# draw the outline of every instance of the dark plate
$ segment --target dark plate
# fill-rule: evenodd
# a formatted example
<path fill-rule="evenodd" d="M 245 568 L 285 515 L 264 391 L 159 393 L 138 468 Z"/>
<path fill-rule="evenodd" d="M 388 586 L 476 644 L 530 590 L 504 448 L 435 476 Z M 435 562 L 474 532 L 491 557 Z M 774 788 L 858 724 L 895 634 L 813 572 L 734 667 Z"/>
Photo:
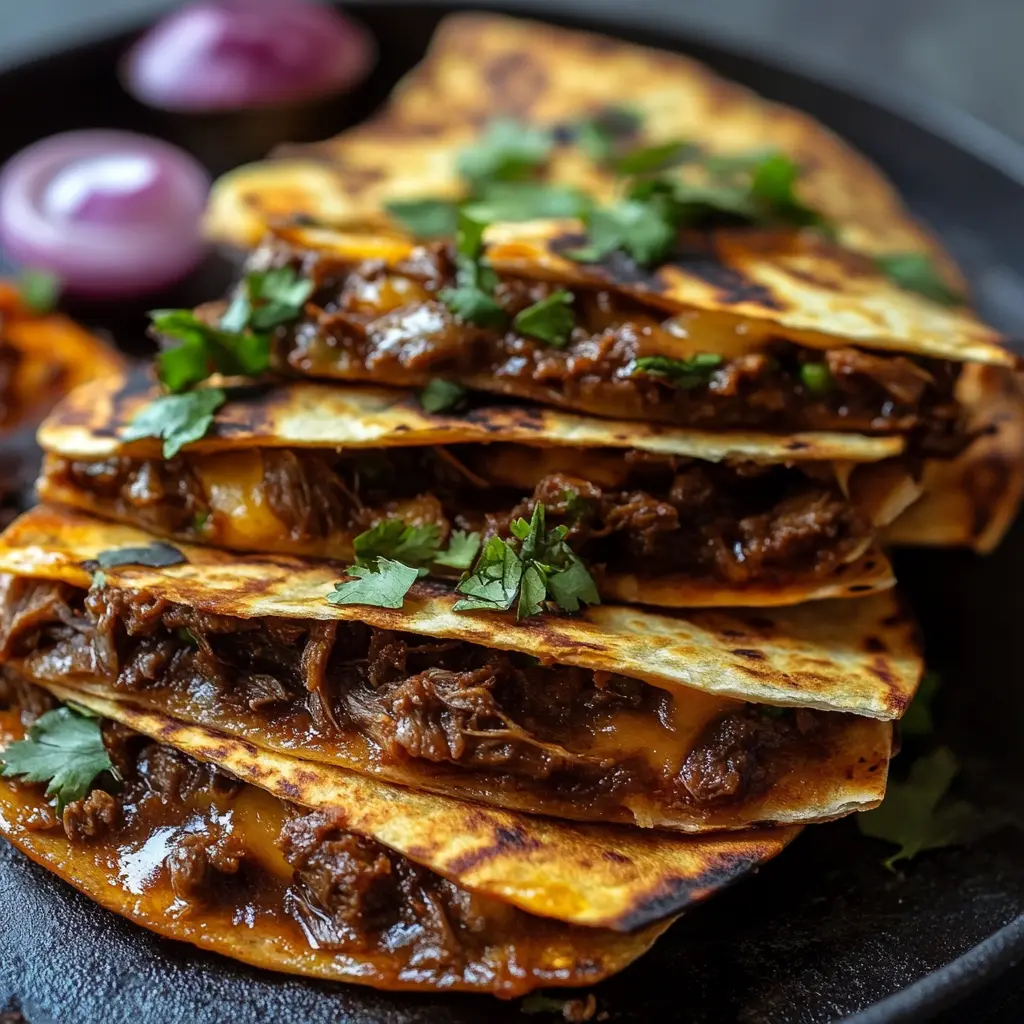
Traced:
<path fill-rule="evenodd" d="M 862 1023 L 928 1020 L 1024 957 L 1024 835 L 1009 827 L 972 846 L 929 853 L 896 875 L 880 867 L 886 846 L 864 839 L 850 820 L 809 829 L 794 847 L 762 872 L 687 916 L 637 965 L 597 988 L 599 1004 L 616 1021 L 760 1022 L 809 1024 L 847 1018 Z M 4 845 L 0 852 L 0 1002 L 17 1000 L 33 1024 L 53 1018 L 71 1024 L 254 1024 L 272 1021 L 314 1023 L 522 1021 L 519 1006 L 481 997 L 409 997 L 271 975 L 156 938 L 99 909 Z M 1024 161 L 1013 148 L 971 122 L 923 108 L 907 114 L 807 76 L 709 45 L 678 41 L 678 46 L 734 78 L 819 117 L 883 164 L 919 213 L 941 233 L 974 282 L 984 314 L 1001 328 L 1020 333 L 1024 318 Z M 945 683 L 938 703 L 939 737 L 954 748 L 965 767 L 956 792 L 979 805 L 1024 818 L 1024 639 L 1017 631 L 1024 620 L 1024 529 L 1017 528 L 996 557 L 984 561 L 964 553 L 905 552 L 898 559 L 899 575 L 924 624 L 930 662 L 941 671 Z M 134 104 L 118 89 L 112 69 L 128 35 L 67 52 L 0 75 L 0 107 L 5 113 L 0 158 L 49 132 L 75 127 L 116 125 L 176 137 L 179 128 Z M 435 23 L 448 7 L 392 5 L 359 9 L 381 44 L 382 63 L 358 96 L 289 131 L 320 138 L 366 115 L 421 55 Z M 141 310 L 79 310 L 135 351 L 141 344 Z M 211 161 L 223 168 L 249 156 L 260 140 L 224 132 Z M 211 294 L 223 269 L 213 263 L 160 305 Z M 673 40 L 621 30 L 617 34 L 665 46 Z M 961 1021 L 968 1010 L 961 1006 L 948 1019 Z"/>

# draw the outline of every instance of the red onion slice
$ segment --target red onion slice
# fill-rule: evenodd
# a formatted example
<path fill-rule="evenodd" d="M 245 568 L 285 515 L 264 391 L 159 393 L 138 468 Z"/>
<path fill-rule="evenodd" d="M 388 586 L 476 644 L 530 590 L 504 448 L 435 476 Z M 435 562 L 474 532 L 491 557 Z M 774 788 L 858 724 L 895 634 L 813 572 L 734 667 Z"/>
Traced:
<path fill-rule="evenodd" d="M 200 223 L 210 185 L 209 176 L 192 156 L 166 142 L 146 136 L 111 130 L 84 130 L 52 136 L 28 147 L 8 162 L 0 175 L 0 243 L 13 263 L 49 270 L 59 276 L 66 290 L 86 297 L 117 297 L 154 291 L 183 277 L 200 261 L 204 252 Z"/>
<path fill-rule="evenodd" d="M 163 19 L 130 49 L 123 68 L 127 90 L 139 100 L 157 108 L 185 112 L 212 112 L 289 104 L 339 92 L 355 85 L 368 73 L 376 53 L 372 39 L 362 27 L 332 9 L 304 0 L 208 0 L 185 7 Z"/>

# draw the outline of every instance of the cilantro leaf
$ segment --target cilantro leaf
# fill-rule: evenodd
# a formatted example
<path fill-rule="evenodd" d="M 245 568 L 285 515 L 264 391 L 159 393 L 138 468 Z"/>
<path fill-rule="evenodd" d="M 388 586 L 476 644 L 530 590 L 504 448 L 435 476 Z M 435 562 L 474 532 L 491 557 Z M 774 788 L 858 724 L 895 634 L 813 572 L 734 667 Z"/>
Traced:
<path fill-rule="evenodd" d="M 153 542 L 148 545 L 105 550 L 99 553 L 93 561 L 102 569 L 133 565 L 161 568 L 187 563 L 187 559 L 181 551 L 172 545 L 162 542 Z"/>
<path fill-rule="evenodd" d="M 554 142 L 550 132 L 509 119 L 498 119 L 491 123 L 477 142 L 461 152 L 456 163 L 459 173 L 472 185 L 495 180 L 507 181 L 522 180 L 547 162 Z"/>
<path fill-rule="evenodd" d="M 575 320 L 571 306 L 574 297 L 569 291 L 559 290 L 519 312 L 513 320 L 513 325 L 520 333 L 540 340 L 553 347 L 562 348 L 567 344 L 575 324 Z"/>
<path fill-rule="evenodd" d="M 700 154 L 700 149 L 693 142 L 676 140 L 647 146 L 635 149 L 614 161 L 614 168 L 620 175 L 632 175 L 654 173 L 693 160 Z"/>
<path fill-rule="evenodd" d="M 892 282 L 905 290 L 917 293 L 943 305 L 953 306 L 964 303 L 964 297 L 949 287 L 942 278 L 932 258 L 927 253 L 913 252 L 876 256 L 874 262 L 881 272 Z"/>
<path fill-rule="evenodd" d="M 216 412 L 226 401 L 226 393 L 220 388 L 205 388 L 180 394 L 166 395 L 155 399 L 136 414 L 123 433 L 123 440 L 130 441 L 151 437 L 164 439 L 162 454 L 165 459 L 173 458 L 183 447 L 204 437 L 212 424 Z"/>
<path fill-rule="evenodd" d="M 389 215 L 398 222 L 411 234 L 419 238 L 428 239 L 440 237 L 450 237 L 455 234 L 457 222 L 458 204 L 452 200 L 423 198 L 421 199 L 397 200 L 385 203 L 385 208 Z"/>
<path fill-rule="evenodd" d="M 819 214 L 805 205 L 796 195 L 795 186 L 800 174 L 799 165 L 781 153 L 775 152 L 766 156 L 754 166 L 750 183 L 751 198 L 761 207 L 762 216 L 769 221 L 774 220 L 797 226 L 815 226 L 824 223 Z"/>
<path fill-rule="evenodd" d="M 652 197 L 650 201 L 626 200 L 614 206 L 594 211 L 587 220 L 588 244 L 567 253 L 570 258 L 582 262 L 598 262 L 617 249 L 623 249 L 641 265 L 660 261 L 670 252 L 676 237 L 676 227 L 668 206 L 661 197 Z"/>
<path fill-rule="evenodd" d="M 19 299 L 24 307 L 33 314 L 42 315 L 49 313 L 55 308 L 59 300 L 62 288 L 62 282 L 56 274 L 42 269 L 25 268 L 19 275 L 17 281 Z"/>
<path fill-rule="evenodd" d="M 521 221 L 544 218 L 576 217 L 584 215 L 591 207 L 592 202 L 586 194 L 569 186 L 536 181 L 494 181 L 481 186 L 464 208 L 471 216 L 491 223 L 499 221 Z"/>
<path fill-rule="evenodd" d="M 245 276 L 228 309 L 222 317 L 219 326 L 222 331 L 237 334 L 248 328 L 258 331 L 268 331 L 297 319 L 314 289 L 313 281 L 299 276 L 293 267 L 285 266 L 263 271 L 252 271 Z"/>
<path fill-rule="evenodd" d="M 434 564 L 465 570 L 471 566 L 481 547 L 481 538 L 479 533 L 456 530 L 451 533 L 449 540 L 449 547 L 444 551 L 437 553 L 433 558 Z"/>
<path fill-rule="evenodd" d="M 641 357 L 635 360 L 633 374 L 639 371 L 648 375 L 666 377 L 673 386 L 683 390 L 687 390 L 706 385 L 712 373 L 722 362 L 722 356 L 714 353 L 699 353 L 685 359 L 679 359 L 662 356 L 653 356 Z"/>
<path fill-rule="evenodd" d="M 835 382 L 826 362 L 806 362 L 800 365 L 800 378 L 803 385 L 810 394 L 821 396 L 828 393 L 835 387 Z"/>
<path fill-rule="evenodd" d="M 546 583 L 552 598 L 559 607 L 568 612 L 578 612 L 581 602 L 590 605 L 600 604 L 600 596 L 593 578 L 580 560 L 573 556 L 566 568 L 551 575 Z"/>
<path fill-rule="evenodd" d="M 419 394 L 420 404 L 426 412 L 434 414 L 451 409 L 459 405 L 468 393 L 468 389 L 454 382 L 438 378 L 432 378 Z"/>
<path fill-rule="evenodd" d="M 82 798 L 89 792 L 98 776 L 105 771 L 113 771 L 113 765 L 103 743 L 100 727 L 96 720 L 77 714 L 65 706 L 44 713 L 30 728 L 26 739 L 13 743 L 0 753 L 3 777 L 19 777 L 30 782 L 47 782 L 46 796 L 55 796 L 58 813 L 62 813 L 67 804 Z"/>
<path fill-rule="evenodd" d="M 471 573 L 465 573 L 455 590 L 465 597 L 454 605 L 455 611 L 508 611 L 514 606 L 519 620 L 541 613 L 550 600 L 565 611 L 578 611 L 581 603 L 600 604 L 596 586 L 589 573 L 564 539 L 568 531 L 564 525 L 547 530 L 544 504 L 537 502 L 530 520 L 518 519 L 510 524 L 511 539 L 507 540 L 496 536 L 488 539 Z"/>
<path fill-rule="evenodd" d="M 965 841 L 979 821 L 980 813 L 967 802 L 944 800 L 949 788 L 959 771 L 955 755 L 947 747 L 939 747 L 932 753 L 915 761 L 905 782 L 890 782 L 884 801 L 879 807 L 857 816 L 858 826 L 863 835 L 888 842 L 898 847 L 897 851 L 883 862 L 891 871 L 900 860 L 909 860 L 926 850 L 955 845 Z"/>
<path fill-rule="evenodd" d="M 354 579 L 336 582 L 334 591 L 327 595 L 327 600 L 333 604 L 342 605 L 354 604 L 394 609 L 402 608 L 407 593 L 420 575 L 419 570 L 396 561 L 378 556 L 371 565 L 354 565 L 345 572 Z"/>
<path fill-rule="evenodd" d="M 513 547 L 500 537 L 492 536 L 484 545 L 472 573 L 465 576 L 456 587 L 456 591 L 465 597 L 454 605 L 454 611 L 484 610 L 493 611 L 509 611 L 516 599 L 522 578 L 523 566 Z"/>
<path fill-rule="evenodd" d="M 269 364 L 270 348 L 269 338 L 262 334 L 229 332 L 201 321 L 191 310 L 151 310 L 152 329 L 162 338 L 176 340 L 178 344 L 163 348 L 157 357 L 157 372 L 162 383 L 172 392 L 181 392 L 204 380 L 214 371 L 229 375 L 253 375 L 263 372 Z"/>
<path fill-rule="evenodd" d="M 934 722 L 932 714 L 932 705 L 942 679 L 936 671 L 928 670 L 923 675 L 914 698 L 900 721 L 901 732 L 905 736 L 922 736 L 930 734 L 934 728 Z"/>
<path fill-rule="evenodd" d="M 497 302 L 474 281 L 459 284 L 455 287 L 443 288 L 439 293 L 439 298 L 455 316 L 464 321 L 482 327 L 501 328 L 507 323 L 507 314 Z"/>
<path fill-rule="evenodd" d="M 441 528 L 436 524 L 430 523 L 420 526 L 408 525 L 400 518 L 389 518 L 379 522 L 369 530 L 362 533 L 353 540 L 353 547 L 359 564 L 365 565 L 380 557 L 397 560 L 408 566 L 421 566 L 432 561 L 438 552 Z"/>
<path fill-rule="evenodd" d="M 588 154 L 595 162 L 604 163 L 611 159 L 622 142 L 634 137 L 642 126 L 643 118 L 639 113 L 628 108 L 611 106 L 590 117 L 579 121 L 572 129 L 574 139 Z"/>

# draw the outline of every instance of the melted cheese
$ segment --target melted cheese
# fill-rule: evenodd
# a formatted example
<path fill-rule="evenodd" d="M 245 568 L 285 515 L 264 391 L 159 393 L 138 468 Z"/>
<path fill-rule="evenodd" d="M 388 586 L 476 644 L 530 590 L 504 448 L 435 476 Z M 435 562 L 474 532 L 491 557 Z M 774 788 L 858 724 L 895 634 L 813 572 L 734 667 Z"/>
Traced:
<path fill-rule="evenodd" d="M 191 460 L 191 467 L 201 482 L 211 513 L 208 529 L 212 529 L 210 540 L 227 546 L 275 551 L 286 537 L 286 526 L 273 513 L 266 499 L 262 456 L 257 450 L 251 450 L 196 457 Z"/>

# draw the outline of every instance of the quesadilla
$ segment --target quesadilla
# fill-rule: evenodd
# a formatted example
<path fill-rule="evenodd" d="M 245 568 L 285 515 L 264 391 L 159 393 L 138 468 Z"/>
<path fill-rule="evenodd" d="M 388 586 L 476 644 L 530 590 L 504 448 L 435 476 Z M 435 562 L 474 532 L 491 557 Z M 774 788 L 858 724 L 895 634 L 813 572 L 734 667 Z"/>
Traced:
<path fill-rule="evenodd" d="M 118 701 L 53 687 L 56 698 L 75 702 L 65 708 L 6 668 L 0 687 L 0 832 L 23 852 L 109 909 L 157 932 L 264 968 L 391 989 L 483 991 L 510 998 L 540 986 L 590 984 L 619 970 L 645 951 L 677 914 L 781 851 L 798 830 L 755 831 L 738 836 L 684 838 L 595 826 L 575 827 L 431 797 L 276 753 Z M 65 763 L 37 769 L 38 750 L 61 735 L 75 737 L 74 751 L 64 748 Z M 29 780 L 49 782 L 57 807 Z"/>
<path fill-rule="evenodd" d="M 39 489 L 40 497 L 144 528 L 161 536 L 236 550 L 353 560 L 376 531 L 397 526 L 431 531 L 439 551 L 448 547 L 454 535 L 509 537 L 511 524 L 543 504 L 548 522 L 567 526 L 567 542 L 593 574 L 603 598 L 662 606 L 777 605 L 830 597 L 858 597 L 893 585 L 891 567 L 872 537 L 920 494 L 912 469 L 899 462 L 901 439 L 829 435 L 719 434 L 579 417 L 555 410 L 489 404 L 455 413 L 427 414 L 415 396 L 397 391 L 303 383 L 234 392 L 202 437 L 166 460 L 156 439 L 131 440 L 134 422 L 160 397 L 155 387 L 140 376 L 96 382 L 68 397 L 41 428 L 39 440 L 47 454 Z M 431 571 L 458 579 L 460 567 L 439 563 Z"/>
<path fill-rule="evenodd" d="M 516 621 L 511 615 L 460 611 L 450 586 L 423 578 L 413 585 L 400 609 L 327 600 L 344 567 L 279 556 L 239 556 L 205 547 L 156 545 L 141 531 L 41 507 L 8 528 L 0 548 L 0 570 L 12 574 L 4 589 L 0 656 L 31 681 L 103 696 L 118 693 L 141 705 L 281 751 L 419 789 L 559 817 L 697 831 L 823 820 L 876 805 L 883 797 L 894 720 L 908 706 L 922 670 L 914 625 L 890 595 L 762 612 L 714 611 L 656 615 L 636 608 L 601 605 L 571 617 L 547 614 Z"/>
<path fill-rule="evenodd" d="M 422 66 L 400 85 L 382 114 L 337 138 L 228 175 L 213 190 L 208 223 L 214 236 L 253 246 L 268 227 L 273 234 L 252 257 L 230 307 L 214 304 L 199 313 L 209 324 L 238 324 L 239 305 L 257 277 L 292 272 L 308 282 L 307 299 L 293 321 L 275 323 L 270 363 L 291 373 L 415 388 L 438 376 L 471 388 L 606 416 L 672 423 L 703 429 L 838 430 L 909 435 L 922 453 L 954 455 L 968 440 L 953 393 L 960 362 L 1015 365 L 1001 338 L 957 302 L 963 285 L 951 262 L 905 211 L 893 189 L 872 166 L 808 118 L 759 99 L 679 57 L 502 17 L 468 15 L 445 20 Z"/>

